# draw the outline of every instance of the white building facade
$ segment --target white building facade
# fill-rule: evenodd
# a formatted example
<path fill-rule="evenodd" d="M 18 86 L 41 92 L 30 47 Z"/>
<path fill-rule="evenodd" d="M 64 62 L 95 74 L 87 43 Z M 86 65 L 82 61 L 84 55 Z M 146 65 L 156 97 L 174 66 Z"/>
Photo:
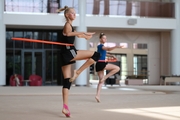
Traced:
<path fill-rule="evenodd" d="M 151 85 L 155 85 L 159 84 L 160 76 L 163 75 L 180 75 L 180 57 L 179 53 L 180 49 L 180 0 L 166 0 L 162 1 L 154 0 L 154 4 L 169 5 L 170 12 L 166 17 L 165 13 L 160 13 L 159 16 L 155 15 L 153 11 L 149 12 L 145 8 L 149 5 L 147 0 L 142 1 L 134 0 L 136 2 L 121 1 L 117 0 L 116 2 L 119 2 L 121 9 L 117 6 L 112 6 L 113 2 L 110 0 L 99 1 L 99 9 L 95 9 L 95 0 L 68 0 L 64 2 L 57 0 L 58 2 L 52 10 L 64 5 L 73 6 L 77 12 L 77 17 L 73 24 L 74 27 L 79 31 L 91 31 L 96 33 L 90 41 L 86 41 L 82 39 L 77 39 L 75 44 L 78 49 L 85 49 L 96 50 L 96 46 L 98 43 L 99 38 L 98 37 L 100 32 L 104 32 L 107 36 L 109 42 L 118 43 L 127 43 L 129 47 L 122 49 L 117 49 L 112 51 L 112 53 L 126 55 L 127 63 L 127 67 L 126 71 L 133 75 L 134 69 L 133 55 L 147 55 L 148 84 Z M 64 15 L 51 12 L 49 13 L 43 11 L 43 7 L 41 8 L 42 12 L 19 12 L 15 10 L 18 8 L 13 8 L 14 12 L 7 6 L 10 4 L 20 4 L 18 3 L 13 3 L 7 0 L 4 1 L 0 1 L 0 65 L 1 63 L 0 72 L 0 85 L 6 85 L 10 75 L 16 73 L 26 75 L 38 73 L 37 71 L 42 71 L 39 73 L 44 79 L 44 86 L 46 81 L 60 80 L 61 76 L 57 77 L 60 71 L 59 68 L 55 68 L 60 65 L 52 63 L 52 61 L 58 61 L 58 47 L 54 46 L 49 46 L 31 43 L 27 44 L 23 42 L 21 43 L 11 42 L 9 35 L 12 31 L 12 37 L 26 37 L 29 33 L 31 39 L 38 39 L 40 35 L 39 31 L 48 32 L 51 36 L 44 36 L 42 40 L 52 39 L 51 40 L 58 41 L 58 36 L 56 39 L 52 36 L 57 34 L 62 28 L 65 22 Z M 78 85 L 88 85 L 89 75 L 89 69 L 81 74 L 74 84 Z M 133 49 L 133 43 L 143 44 L 147 44 L 147 49 L 143 50 Z M 30 56 L 32 61 L 36 61 L 35 65 L 31 68 L 29 74 L 27 70 L 28 68 L 28 56 Z M 74 68 L 77 69 L 85 61 L 80 61 L 75 64 Z M 11 58 L 13 59 L 12 66 L 8 60 L 6 60 Z M 19 36 L 19 31 L 24 31 L 22 36 Z M 37 0 L 40 2 L 49 2 L 46 0 Z M 89 48 L 89 43 L 93 43 L 93 47 Z M 13 68 L 9 74 L 8 72 L 8 68 Z M 130 4 L 131 8 L 129 12 L 127 9 Z M 52 59 L 47 57 L 52 54 Z M 16 59 L 20 61 L 16 65 Z M 47 66 L 50 65 L 51 70 L 45 70 L 50 68 Z M 106 9 L 108 3 L 108 12 Z M 36 63 L 43 63 L 40 65 Z M 56 5 L 60 3 L 60 6 Z M 37 32 L 39 34 L 35 36 Z M 20 56 L 16 56 L 17 53 Z M 33 48 L 30 47 L 32 44 Z M 12 57 L 7 57 L 9 55 Z"/>

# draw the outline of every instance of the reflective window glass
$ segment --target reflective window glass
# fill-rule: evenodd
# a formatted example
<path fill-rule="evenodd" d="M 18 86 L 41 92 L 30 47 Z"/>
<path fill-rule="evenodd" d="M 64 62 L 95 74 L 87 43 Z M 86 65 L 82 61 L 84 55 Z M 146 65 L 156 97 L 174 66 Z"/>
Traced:
<path fill-rule="evenodd" d="M 48 41 L 52 41 L 52 32 L 43 32 L 43 40 Z M 44 48 L 52 48 L 52 44 L 44 44 Z"/>
<path fill-rule="evenodd" d="M 38 31 L 40 32 L 34 32 L 33 39 L 38 40 L 43 40 L 43 32 Z M 34 42 L 33 45 L 34 43 L 34 49 L 41 49 L 43 45 L 42 43 L 38 43 Z"/>
<path fill-rule="evenodd" d="M 6 51 L 6 71 L 7 77 L 6 77 L 9 81 L 10 76 L 15 73 L 18 74 L 23 74 L 24 78 L 24 79 L 28 79 L 29 75 L 36 73 L 43 77 L 43 83 L 46 83 L 46 81 L 51 81 L 51 85 L 57 85 L 57 80 L 58 81 L 60 81 L 58 84 L 62 84 L 61 78 L 62 80 L 62 75 L 58 74 L 60 66 L 61 63 L 59 63 L 60 53 L 56 53 L 59 49 L 54 46 L 60 46 L 58 45 L 49 45 L 52 47 L 48 47 L 44 48 L 45 44 L 41 43 L 18 41 L 11 40 L 12 37 L 25 38 L 31 39 L 34 40 L 41 40 L 54 41 L 54 42 L 58 41 L 58 32 L 47 30 L 24 30 L 20 31 L 19 29 L 17 30 L 8 30 L 7 28 L 6 35 L 6 46 L 7 44 Z M 9 85 L 9 83 L 6 84 Z"/>
<path fill-rule="evenodd" d="M 6 47 L 9 48 L 13 48 L 13 40 L 11 39 L 13 36 L 13 31 L 7 31 L 6 34 Z"/>
<path fill-rule="evenodd" d="M 9 81 L 12 74 L 13 76 L 14 70 L 13 72 L 14 64 L 14 59 L 13 54 L 13 50 L 6 50 L 6 84 L 9 85 L 10 84 Z"/>
<path fill-rule="evenodd" d="M 17 38 L 23 38 L 23 32 L 21 31 L 15 31 L 14 33 L 14 37 Z M 23 42 L 21 41 L 15 41 L 15 48 L 23 48 Z"/>
<path fill-rule="evenodd" d="M 33 42 L 24 42 L 24 48 L 28 48 L 26 49 L 30 48 L 28 49 L 33 49 Z M 33 37 L 33 32 L 24 32 L 24 38 L 32 39 Z"/>
<path fill-rule="evenodd" d="M 142 71 L 144 76 L 144 72 L 147 72 L 147 55 L 134 55 L 133 62 L 134 60 L 134 75 L 142 75 Z"/>
<path fill-rule="evenodd" d="M 21 74 L 21 50 L 15 50 L 14 62 L 15 64 L 14 65 L 15 69 L 14 73 L 19 74 Z"/>
<path fill-rule="evenodd" d="M 52 39 L 51 40 L 55 42 L 58 42 L 58 36 L 57 32 L 53 32 L 52 35 Z M 53 45 L 53 49 L 57 48 L 56 49 L 59 47 L 57 46 L 59 45 Z"/>

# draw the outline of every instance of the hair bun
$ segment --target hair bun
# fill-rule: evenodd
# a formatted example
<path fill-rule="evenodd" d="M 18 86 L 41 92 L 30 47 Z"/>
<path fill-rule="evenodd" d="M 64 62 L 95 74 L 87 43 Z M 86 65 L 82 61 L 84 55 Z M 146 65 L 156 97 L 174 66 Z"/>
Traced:
<path fill-rule="evenodd" d="M 100 33 L 100 35 L 104 35 L 104 33 Z"/>
<path fill-rule="evenodd" d="M 106 35 L 102 32 L 101 34 L 100 32 L 99 38 L 102 38 L 102 36 Z"/>

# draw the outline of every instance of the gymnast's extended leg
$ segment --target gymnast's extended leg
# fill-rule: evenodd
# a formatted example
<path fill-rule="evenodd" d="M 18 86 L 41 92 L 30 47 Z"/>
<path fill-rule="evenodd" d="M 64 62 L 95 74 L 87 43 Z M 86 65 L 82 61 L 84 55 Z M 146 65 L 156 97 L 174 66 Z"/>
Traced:
<path fill-rule="evenodd" d="M 72 78 L 69 80 L 72 82 L 77 78 L 82 71 L 94 63 L 99 59 L 100 55 L 99 53 L 93 51 L 83 50 L 79 50 L 78 52 L 77 50 L 77 54 L 76 57 L 71 61 L 77 60 L 81 60 L 88 59 L 79 69 L 75 70 L 74 69 L 74 74 Z"/>

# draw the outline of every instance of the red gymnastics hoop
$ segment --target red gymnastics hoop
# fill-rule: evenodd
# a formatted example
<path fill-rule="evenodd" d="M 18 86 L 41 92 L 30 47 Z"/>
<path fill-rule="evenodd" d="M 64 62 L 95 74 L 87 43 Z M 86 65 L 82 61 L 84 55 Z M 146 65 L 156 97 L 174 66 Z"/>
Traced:
<path fill-rule="evenodd" d="M 32 42 L 42 43 L 51 44 L 62 45 L 71 46 L 75 46 L 73 44 L 69 44 L 65 43 L 55 42 L 42 40 L 33 39 L 23 38 L 16 38 L 14 37 L 10 39 L 18 41 Z"/>
<path fill-rule="evenodd" d="M 107 59 L 105 60 L 98 60 L 98 62 L 117 62 L 117 59 Z"/>

